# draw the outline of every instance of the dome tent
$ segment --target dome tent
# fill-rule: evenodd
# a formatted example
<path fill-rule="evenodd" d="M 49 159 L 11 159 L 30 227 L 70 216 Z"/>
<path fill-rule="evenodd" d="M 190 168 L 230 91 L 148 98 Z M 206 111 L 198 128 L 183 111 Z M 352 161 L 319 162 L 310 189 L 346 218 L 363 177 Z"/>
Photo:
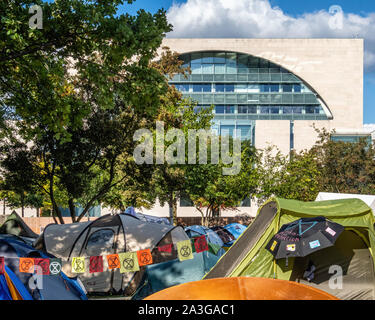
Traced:
<path fill-rule="evenodd" d="M 161 290 L 185 283 L 201 280 L 217 262 L 220 257 L 225 253 L 222 240 L 214 231 L 206 227 L 198 225 L 193 225 L 184 228 L 186 233 L 192 240 L 205 234 L 209 250 L 197 253 L 193 244 L 193 259 L 180 262 L 178 259 L 171 260 L 157 264 L 147 266 L 142 284 L 137 293 L 137 294 L 132 297 L 133 300 L 139 300 Z"/>
<path fill-rule="evenodd" d="M 237 240 L 205 277 L 207 279 L 226 277 L 254 277 L 273 278 L 303 283 L 325 291 L 341 299 L 347 300 L 352 299 L 375 299 L 375 275 L 374 264 L 375 234 L 373 225 L 375 221 L 372 210 L 362 201 L 358 199 L 348 199 L 311 202 L 306 202 L 276 198 L 272 198 L 260 208 L 254 221 Z M 269 241 L 278 231 L 282 225 L 295 221 L 301 218 L 311 217 L 322 216 L 334 222 L 341 224 L 345 229 L 332 247 L 317 251 L 303 258 L 290 258 L 287 266 L 285 259 L 275 260 L 270 252 L 265 248 Z M 330 288 L 330 280 L 332 276 L 331 266 L 339 266 L 342 271 L 342 288 Z M 305 279 L 304 274 L 311 261 L 316 267 L 314 278 L 311 282 Z"/>
<path fill-rule="evenodd" d="M 232 223 L 224 226 L 224 230 L 225 229 L 233 235 L 234 239 L 235 240 L 229 241 L 231 242 L 226 243 L 226 246 L 231 246 L 240 235 L 246 230 L 247 226 L 245 226 L 239 223 Z"/>
<path fill-rule="evenodd" d="M 86 300 L 87 298 L 83 289 L 76 279 L 70 279 L 62 272 L 57 275 L 39 275 L 42 279 L 42 287 L 30 288 L 29 284 L 33 282 L 33 273 L 24 273 L 19 271 L 19 257 L 46 258 L 54 258 L 54 257 L 36 249 L 29 245 L 21 238 L 11 235 L 0 235 L 0 256 L 4 257 L 5 265 L 5 275 L 6 285 L 2 280 L 1 289 L 3 299 L 32 300 Z"/>
<path fill-rule="evenodd" d="M 16 212 L 17 211 L 13 211 L 7 218 L 4 223 L 0 226 L 0 234 L 9 234 L 31 239 L 36 239 L 38 236 L 23 220 Z"/>
<path fill-rule="evenodd" d="M 319 192 L 319 193 L 315 201 L 335 200 L 344 199 L 354 199 L 356 198 L 361 200 L 367 204 L 373 211 L 374 213 L 375 209 L 375 196 L 373 195 L 354 194 L 338 193 Z"/>
<path fill-rule="evenodd" d="M 134 207 L 129 207 L 121 214 L 126 214 L 131 215 L 143 221 L 150 222 L 152 222 L 162 224 L 172 225 L 168 218 L 163 217 L 159 217 L 151 215 L 149 215 L 138 212 L 135 211 Z"/>
<path fill-rule="evenodd" d="M 169 254 L 159 251 L 156 247 L 189 239 L 182 227 L 146 222 L 127 214 L 118 214 L 116 215 L 105 215 L 93 221 L 60 225 L 54 224 L 48 225 L 35 243 L 36 248 L 43 248 L 46 252 L 50 253 L 63 260 L 63 269 L 69 277 L 77 275 L 71 273 L 71 261 L 73 257 L 85 257 L 87 266 L 89 256 L 103 256 L 116 253 L 151 249 L 154 264 L 177 258 L 177 253 L 173 251 Z M 123 294 L 127 296 L 133 295 L 141 283 L 146 267 L 140 267 L 140 271 L 136 272 L 120 273 L 120 269 L 107 270 L 104 263 L 104 272 L 91 274 L 87 268 L 85 273 L 80 273 L 79 277 L 89 294 Z"/>
<path fill-rule="evenodd" d="M 185 231 L 190 238 L 198 237 L 204 235 L 205 235 L 209 245 L 210 249 L 214 252 L 216 256 L 220 257 L 221 256 L 225 253 L 225 251 L 222 247 L 224 246 L 224 243 L 218 234 L 214 231 L 207 227 L 199 225 L 191 225 L 193 226 L 189 226 L 185 227 Z"/>
<path fill-rule="evenodd" d="M 32 296 L 31 296 L 24 285 L 11 270 L 5 264 L 4 268 L 3 273 L 0 274 L 0 300 L 33 300 Z"/>

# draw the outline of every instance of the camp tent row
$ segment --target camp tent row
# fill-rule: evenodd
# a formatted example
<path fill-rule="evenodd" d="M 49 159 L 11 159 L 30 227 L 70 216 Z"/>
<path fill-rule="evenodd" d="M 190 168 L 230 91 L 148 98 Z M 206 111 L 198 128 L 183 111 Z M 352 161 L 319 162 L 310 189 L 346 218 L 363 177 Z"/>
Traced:
<path fill-rule="evenodd" d="M 220 257 L 208 252 L 194 253 L 194 259 L 179 262 L 176 249 L 171 253 L 159 251 L 158 247 L 186 240 L 191 240 L 182 227 L 145 221 L 128 214 L 104 215 L 91 222 L 76 223 L 63 225 L 51 224 L 46 227 L 41 235 L 33 244 L 38 248 L 61 259 L 66 262 L 63 266 L 63 271 L 70 277 L 76 276 L 71 270 L 71 262 L 73 257 L 85 257 L 87 266 L 90 256 L 104 256 L 124 252 L 134 252 L 150 248 L 154 264 L 140 267 L 140 271 L 134 272 L 121 273 L 119 269 L 106 270 L 100 273 L 90 273 L 88 269 L 78 275 L 89 294 L 122 294 L 140 299 L 159 290 L 175 285 L 190 281 L 200 280 L 211 268 Z"/>
<path fill-rule="evenodd" d="M 105 256 L 110 254 L 147 249 L 151 249 L 154 263 L 164 261 L 166 253 L 157 251 L 156 247 L 189 239 L 182 227 L 176 227 L 168 225 L 141 221 L 135 217 L 125 214 L 106 215 L 90 222 L 76 223 L 60 225 L 54 224 L 48 225 L 36 242 L 35 246 L 67 262 L 71 262 L 73 257 L 84 257 L 88 260 L 90 256 Z M 107 293 L 132 295 L 138 287 L 143 277 L 144 268 L 138 272 L 120 273 L 119 268 L 100 273 L 89 273 L 89 269 L 84 273 L 80 273 L 79 276 L 88 293 L 97 294 Z M 76 276 L 71 270 L 70 263 L 65 263 L 62 270 L 69 276 Z"/>
<path fill-rule="evenodd" d="M 87 273 L 79 275 L 89 293 L 122 292 L 126 295 L 133 295 L 140 298 L 169 286 L 195 280 L 198 276 L 206 279 L 241 276 L 271 278 L 294 281 L 321 289 L 341 299 L 375 299 L 374 251 L 375 245 L 374 223 L 375 219 L 370 207 L 359 199 L 348 199 L 308 202 L 272 198 L 260 208 L 254 221 L 239 237 L 236 241 L 214 266 L 203 257 L 205 253 L 195 254 L 194 259 L 182 262 L 167 260 L 156 250 L 157 246 L 189 239 L 186 233 L 182 228 L 142 221 L 130 215 L 108 215 L 91 222 L 62 225 L 49 225 L 36 242 L 37 248 L 68 261 L 75 256 L 103 255 L 127 251 L 134 251 L 151 248 L 156 264 L 141 268 L 141 272 L 121 274 L 117 268 L 108 272 L 92 274 Z M 275 260 L 272 254 L 266 249 L 266 245 L 282 225 L 303 218 L 316 217 L 323 216 L 344 226 L 345 230 L 341 235 L 334 246 L 314 253 L 304 258 L 290 258 L 287 267 L 284 259 Z M 332 287 L 332 266 L 339 266 L 343 272 L 342 288 Z M 305 279 L 304 274 L 311 261 L 317 267 L 312 283 Z M 69 276 L 77 276 L 68 269 L 64 270 Z M 142 286 L 142 292 L 136 291 Z M 211 271 L 204 276 L 207 269 Z"/>
<path fill-rule="evenodd" d="M 209 279 L 227 277 L 242 277 L 240 276 L 271 278 L 294 281 L 312 286 L 325 291 L 341 299 L 375 299 L 374 251 L 375 247 L 374 218 L 371 208 L 359 199 L 348 199 L 311 202 L 305 202 L 275 198 L 271 198 L 258 210 L 258 214 L 253 222 L 222 257 L 203 279 Z M 289 262 L 286 267 L 286 259 L 275 260 L 272 254 L 266 249 L 266 245 L 282 225 L 303 218 L 316 217 L 323 216 L 330 220 L 343 225 L 345 229 L 336 242 L 335 246 L 318 251 L 304 258 L 289 258 Z M 334 275 L 332 268 L 338 267 L 343 271 L 342 287 L 333 285 L 331 280 Z M 316 267 L 314 278 L 311 283 L 305 279 L 303 275 L 311 261 Z"/>
<path fill-rule="evenodd" d="M 35 281 L 34 274 L 21 272 L 19 266 L 20 262 L 19 257 L 40 258 L 54 258 L 44 252 L 37 250 L 25 242 L 22 238 L 12 235 L 0 235 L 0 256 L 5 258 L 6 263 L 4 267 L 4 274 L 0 274 L 0 300 L 87 300 L 86 294 L 77 277 L 73 279 L 69 278 L 62 271 L 57 275 L 38 275 L 39 279 L 39 285 L 32 285 Z"/>

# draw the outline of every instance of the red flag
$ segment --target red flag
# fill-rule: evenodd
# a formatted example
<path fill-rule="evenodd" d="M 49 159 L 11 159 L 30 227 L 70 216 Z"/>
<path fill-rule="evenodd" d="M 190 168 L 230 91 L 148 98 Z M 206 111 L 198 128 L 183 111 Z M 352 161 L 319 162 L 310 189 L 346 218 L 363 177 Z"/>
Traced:
<path fill-rule="evenodd" d="M 172 248 L 173 244 L 169 244 L 165 245 L 158 247 L 158 250 L 161 252 L 165 252 L 170 253 L 172 252 Z"/>
<path fill-rule="evenodd" d="M 203 235 L 199 237 L 194 239 L 194 243 L 195 249 L 197 253 L 205 251 L 208 251 L 208 244 L 205 236 Z"/>
<path fill-rule="evenodd" d="M 101 256 L 91 256 L 90 259 L 89 267 L 89 271 L 90 273 L 103 272 L 103 257 Z"/>
<path fill-rule="evenodd" d="M 5 274 L 5 264 L 4 257 L 0 257 L 0 274 Z"/>
<path fill-rule="evenodd" d="M 50 268 L 49 270 L 50 264 L 50 263 L 49 259 L 39 258 L 34 258 L 34 269 L 37 274 L 44 275 L 49 275 L 50 273 Z"/>

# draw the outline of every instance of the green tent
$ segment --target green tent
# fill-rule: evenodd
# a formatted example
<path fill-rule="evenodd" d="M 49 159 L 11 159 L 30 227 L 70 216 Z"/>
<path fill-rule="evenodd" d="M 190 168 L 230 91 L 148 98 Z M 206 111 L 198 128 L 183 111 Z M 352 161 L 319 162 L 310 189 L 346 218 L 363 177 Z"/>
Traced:
<path fill-rule="evenodd" d="M 306 284 L 328 292 L 342 299 L 375 299 L 375 287 L 374 258 L 375 240 L 374 225 L 375 219 L 371 209 L 360 199 L 347 199 L 313 202 L 305 202 L 275 198 L 270 198 L 259 210 L 256 218 L 205 277 L 205 279 L 242 276 L 272 278 L 294 281 Z M 340 236 L 333 247 L 323 249 L 303 258 L 290 258 L 286 267 L 286 259 L 275 260 L 273 256 L 265 247 L 270 240 L 282 225 L 303 218 L 322 216 L 344 226 L 345 230 Z M 304 278 L 304 273 L 312 263 L 316 267 L 314 279 L 310 282 Z M 341 272 L 342 277 L 338 278 Z"/>
<path fill-rule="evenodd" d="M 0 234 L 10 234 L 22 237 L 33 238 L 31 239 L 36 239 L 38 236 L 23 220 L 14 210 L 7 218 L 4 223 L 0 227 Z"/>

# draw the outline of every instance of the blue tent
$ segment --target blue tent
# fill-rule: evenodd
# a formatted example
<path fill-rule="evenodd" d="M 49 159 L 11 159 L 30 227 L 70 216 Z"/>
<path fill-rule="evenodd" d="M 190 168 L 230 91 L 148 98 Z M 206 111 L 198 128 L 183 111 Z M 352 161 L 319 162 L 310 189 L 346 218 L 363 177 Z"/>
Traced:
<path fill-rule="evenodd" d="M 19 299 L 26 300 L 34 300 L 26 288 L 23 284 L 11 270 L 5 264 L 5 273 L 0 275 L 0 300 L 16 300 L 14 299 L 21 300 Z M 17 292 L 17 294 L 14 293 L 9 286 L 13 286 L 13 287 Z"/>
<path fill-rule="evenodd" d="M 246 229 L 247 227 L 241 224 L 237 223 L 232 223 L 225 226 L 224 225 L 224 229 L 225 229 L 233 235 L 235 239 L 225 244 L 228 246 L 231 246 Z"/>
<path fill-rule="evenodd" d="M 185 227 L 185 231 L 189 238 L 193 238 L 205 235 L 211 250 L 198 253 L 194 252 L 194 259 L 182 261 L 182 262 L 177 259 L 146 266 L 145 273 L 143 277 L 142 284 L 132 298 L 134 300 L 142 299 L 151 294 L 170 287 L 188 282 L 201 280 L 204 276 L 217 262 L 226 251 L 221 247 L 224 245 L 220 237 L 213 231 L 206 227 L 198 225 Z"/>
<path fill-rule="evenodd" d="M 208 251 L 198 253 L 194 252 L 194 259 L 186 260 L 182 262 L 176 259 L 156 264 L 146 266 L 146 270 L 143 279 L 142 284 L 132 298 L 132 300 L 137 300 L 142 299 L 156 292 L 170 287 L 188 282 L 201 280 L 204 276 L 216 263 L 220 257 Z"/>
<path fill-rule="evenodd" d="M 4 257 L 6 274 L 24 300 L 87 300 L 86 295 L 77 279 L 70 279 L 62 272 L 58 275 L 37 275 L 41 277 L 42 287 L 29 285 L 34 283 L 33 274 L 29 273 L 24 273 L 19 271 L 19 257 L 47 258 L 52 258 L 54 257 L 36 249 L 31 246 L 19 237 L 10 235 L 0 235 L 0 256 Z M 1 293 L 0 298 L 5 299 L 9 299 L 9 289 L 7 284 L 5 274 L 0 279 L 1 283 L 0 288 Z"/>

